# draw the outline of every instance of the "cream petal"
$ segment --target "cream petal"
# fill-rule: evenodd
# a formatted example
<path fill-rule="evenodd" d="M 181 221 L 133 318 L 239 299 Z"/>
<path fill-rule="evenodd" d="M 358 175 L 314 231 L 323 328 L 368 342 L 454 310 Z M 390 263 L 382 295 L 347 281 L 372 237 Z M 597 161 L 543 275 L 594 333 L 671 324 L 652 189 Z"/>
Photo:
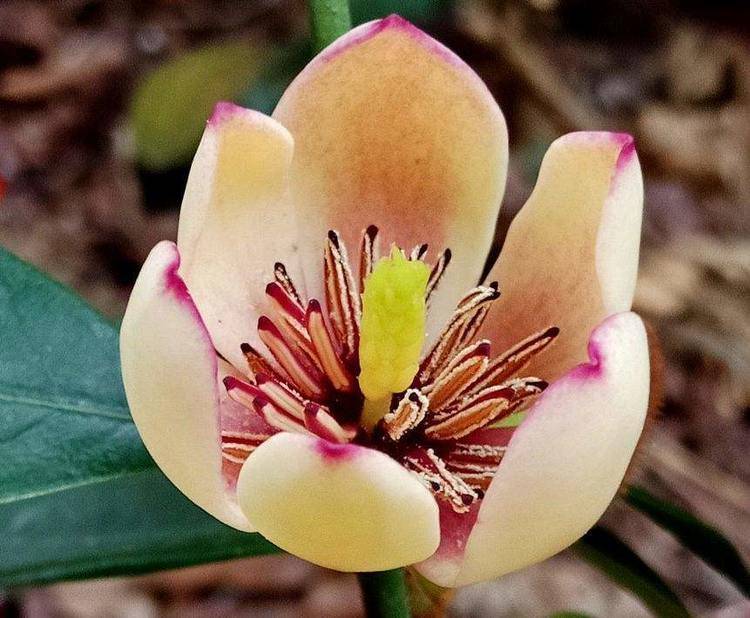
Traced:
<path fill-rule="evenodd" d="M 253 530 L 228 492 L 222 470 L 219 430 L 220 418 L 217 359 L 211 339 L 184 283 L 177 272 L 181 260 L 176 247 L 172 242 L 163 241 L 154 247 L 143 267 L 132 292 L 122 324 L 120 338 L 122 373 L 130 411 L 146 448 L 164 473 L 178 489 L 199 506 L 224 523 L 242 530 Z"/>
<path fill-rule="evenodd" d="M 409 250 L 416 244 L 429 243 L 431 260 L 447 246 L 454 255 L 439 292 L 432 301 L 430 335 L 445 322 L 462 294 L 478 281 L 490 246 L 506 178 L 507 160 L 507 130 L 502 114 L 483 82 L 467 65 L 445 47 L 397 15 L 357 27 L 326 49 L 303 70 L 284 94 L 273 115 L 288 128 L 296 140 L 291 179 L 294 199 L 305 231 L 305 276 L 311 289 L 320 278 L 323 241 L 328 228 L 340 230 L 352 253 L 359 245 L 361 232 L 371 223 L 380 227 L 385 243 L 395 242 Z"/>
<path fill-rule="evenodd" d="M 592 333 L 589 345 L 590 362 L 577 366 L 546 390 L 512 438 L 505 456 L 487 492 L 463 554 L 431 563 L 420 570 L 439 585 L 460 586 L 494 578 L 544 559 L 562 550 L 580 537 L 597 521 L 613 498 L 623 478 L 643 428 L 649 396 L 649 358 L 646 332 L 640 317 L 630 312 L 610 316 Z"/>
<path fill-rule="evenodd" d="M 239 367 L 245 366 L 239 345 L 244 342 L 260 345 L 256 330 L 257 319 L 264 307 L 265 284 L 273 280 L 274 262 L 283 261 L 293 277 L 298 271 L 295 223 L 287 192 L 289 167 L 292 159 L 293 141 L 288 132 L 276 121 L 262 114 L 227 103 L 218 103 L 208 123 L 192 165 L 180 214 L 178 245 L 182 258 L 180 273 L 187 284 L 217 348 L 223 356 Z"/>
<path fill-rule="evenodd" d="M 638 262 L 643 196 L 642 177 L 632 138 L 628 135 L 602 132 L 581 132 L 566 135 L 555 141 L 545 156 L 534 191 L 512 224 L 499 259 L 486 280 L 499 280 L 501 296 L 494 304 L 480 336 L 490 339 L 495 350 L 503 350 L 532 333 L 552 325 L 560 327 L 560 335 L 554 345 L 529 368 L 528 373 L 552 380 L 586 358 L 587 334 L 608 315 L 629 310 L 632 302 Z"/>
<path fill-rule="evenodd" d="M 283 549 L 315 564 L 341 571 L 372 571 L 390 569 L 423 560 L 435 550 L 439 541 L 438 507 L 431 493 L 411 474 L 384 453 L 351 444 L 336 445 L 315 437 L 299 434 L 279 433 L 262 444 L 245 462 L 237 483 L 239 502 L 246 516 L 266 538 Z"/>

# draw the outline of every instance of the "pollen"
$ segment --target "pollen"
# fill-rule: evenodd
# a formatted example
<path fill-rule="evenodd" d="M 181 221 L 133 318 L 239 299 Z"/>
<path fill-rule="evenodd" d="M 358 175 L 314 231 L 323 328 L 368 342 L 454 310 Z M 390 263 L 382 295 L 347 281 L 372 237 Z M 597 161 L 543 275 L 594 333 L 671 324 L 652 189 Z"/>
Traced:
<path fill-rule="evenodd" d="M 389 256 L 378 261 L 365 281 L 364 286 L 359 352 L 360 369 L 359 382 L 360 388 L 366 399 L 375 402 L 407 389 L 418 371 L 421 352 L 425 336 L 426 307 L 425 296 L 430 270 L 423 261 L 408 259 L 402 251 L 394 246 Z"/>

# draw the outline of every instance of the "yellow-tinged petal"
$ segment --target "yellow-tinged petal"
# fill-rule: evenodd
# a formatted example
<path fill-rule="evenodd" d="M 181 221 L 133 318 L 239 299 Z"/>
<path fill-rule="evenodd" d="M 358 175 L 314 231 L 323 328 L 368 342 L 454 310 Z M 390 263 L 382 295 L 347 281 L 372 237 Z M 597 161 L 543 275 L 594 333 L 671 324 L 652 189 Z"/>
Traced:
<path fill-rule="evenodd" d="M 511 439 L 507 451 L 482 503 L 476 524 L 469 536 L 464 553 L 441 547 L 435 556 L 418 567 L 421 573 L 439 585 L 460 586 L 494 578 L 546 558 L 562 550 L 583 535 L 600 517 L 614 496 L 623 478 L 641 433 L 647 412 L 650 376 L 646 332 L 641 320 L 635 313 L 620 313 L 608 318 L 592 333 L 589 345 L 590 362 L 576 367 L 554 383 L 545 391 Z"/>
<path fill-rule="evenodd" d="M 218 350 L 238 367 L 245 366 L 239 344 L 246 342 L 257 345 L 256 323 L 264 300 L 265 284 L 273 280 L 274 262 L 283 261 L 293 277 L 297 273 L 296 238 L 297 232 L 292 209 L 288 200 L 288 169 L 292 158 L 293 142 L 288 132 L 276 121 L 262 114 L 227 103 L 218 103 L 208 123 L 192 165 L 180 214 L 178 244 L 182 257 L 180 271 L 190 290 Z"/>
<path fill-rule="evenodd" d="M 488 281 L 499 281 L 501 296 L 492 307 L 480 336 L 491 340 L 494 349 L 504 349 L 531 334 L 552 325 L 560 327 L 560 334 L 554 345 L 534 362 L 526 372 L 552 380 L 586 358 L 587 334 L 608 315 L 631 308 L 638 262 L 643 196 L 642 177 L 632 138 L 628 135 L 602 132 L 582 132 L 565 135 L 553 143 L 545 156 L 534 191 L 511 225 L 499 259 L 487 277 Z"/>
<path fill-rule="evenodd" d="M 209 335 L 184 283 L 177 273 L 180 260 L 176 245 L 165 240 L 154 247 L 144 265 L 133 289 L 121 327 L 120 342 L 123 380 L 131 413 L 147 449 L 166 476 L 190 499 L 222 522 L 242 530 L 252 529 L 234 500 L 230 498 L 222 472 L 221 451 L 219 432 L 220 414 L 217 358 Z"/>
<path fill-rule="evenodd" d="M 428 333 L 435 336 L 468 286 L 475 284 L 480 276 L 492 238 L 505 181 L 507 164 L 507 130 L 500 110 L 480 78 L 451 51 L 396 15 L 358 27 L 346 34 L 315 58 L 290 85 L 273 114 L 294 135 L 295 147 L 291 179 L 294 199 L 305 231 L 305 275 L 309 289 L 319 288 L 322 247 L 327 229 L 338 229 L 350 247 L 358 247 L 360 234 L 370 223 L 380 227 L 385 241 L 408 249 L 429 241 L 432 259 L 445 247 L 451 248 L 454 257 L 436 296 L 431 300 Z"/>
<path fill-rule="evenodd" d="M 280 433 L 267 440 L 246 460 L 239 477 L 237 487 L 240 505 L 249 520 L 269 540 L 283 549 L 315 564 L 342 571 L 372 571 L 390 569 L 422 560 L 432 554 L 439 541 L 438 507 L 431 493 L 411 474 L 385 454 L 352 444 L 335 445 L 317 438 L 300 434 Z"/>

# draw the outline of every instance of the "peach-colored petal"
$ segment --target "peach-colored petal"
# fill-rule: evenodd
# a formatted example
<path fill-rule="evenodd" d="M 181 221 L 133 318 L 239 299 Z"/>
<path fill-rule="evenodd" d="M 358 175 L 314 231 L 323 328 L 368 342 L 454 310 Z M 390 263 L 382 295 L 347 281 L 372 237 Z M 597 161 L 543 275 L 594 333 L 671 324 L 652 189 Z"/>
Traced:
<path fill-rule="evenodd" d="M 305 274 L 309 287 L 319 281 L 323 240 L 328 227 L 340 230 L 351 251 L 358 247 L 360 234 L 369 224 L 379 225 L 387 248 L 392 241 L 408 249 L 425 242 L 430 243 L 432 260 L 446 246 L 452 250 L 454 258 L 431 308 L 432 333 L 444 322 L 462 293 L 478 281 L 489 248 L 505 183 L 507 163 L 507 133 L 504 119 L 492 96 L 477 75 L 452 52 L 397 15 L 361 26 L 346 34 L 315 58 L 287 89 L 273 115 L 294 135 L 295 149 L 291 179 L 295 203 L 299 209 L 304 232 Z"/>
<path fill-rule="evenodd" d="M 438 507 L 431 493 L 410 473 L 384 453 L 351 444 L 340 445 L 302 434 L 279 433 L 260 446 L 245 462 L 238 480 L 238 498 L 243 511 L 254 526 L 273 543 L 289 552 L 318 565 L 342 571 L 372 571 L 390 569 L 422 560 L 434 552 L 439 540 Z"/>
<path fill-rule="evenodd" d="M 147 449 L 166 476 L 191 500 L 222 522 L 242 530 L 252 530 L 236 503 L 228 494 L 222 468 L 219 431 L 220 415 L 217 379 L 217 359 L 211 340 L 185 284 L 176 272 L 181 261 L 174 243 L 164 241 L 154 248 L 145 263 L 132 292 L 122 324 L 120 339 L 123 380 L 132 416 Z"/>
<path fill-rule="evenodd" d="M 263 305 L 265 284 L 273 280 L 274 262 L 283 261 L 294 276 L 297 268 L 295 223 L 287 196 L 288 170 L 292 158 L 293 142 L 291 136 L 278 122 L 262 114 L 227 103 L 219 103 L 208 123 L 192 165 L 180 214 L 178 244 L 182 258 L 180 272 L 187 284 L 218 350 L 238 367 L 245 366 L 239 345 L 245 341 L 257 345 L 256 322 Z"/>
<path fill-rule="evenodd" d="M 567 135 L 553 142 L 544 158 L 536 187 L 526 204 L 513 221 L 499 259 L 488 276 L 488 281 L 499 280 L 501 296 L 491 310 L 480 336 L 489 338 L 495 350 L 503 350 L 532 333 L 552 325 L 560 326 L 560 335 L 554 345 L 536 360 L 528 372 L 548 380 L 555 379 L 577 363 L 585 361 L 587 335 L 599 322 L 612 313 L 629 310 L 632 301 L 638 261 L 643 197 L 642 177 L 632 138 L 628 135 L 602 132 L 581 132 Z"/>
<path fill-rule="evenodd" d="M 642 321 L 634 313 L 620 313 L 608 318 L 592 333 L 589 345 L 590 362 L 574 368 L 545 391 L 510 441 L 508 450 L 482 502 L 477 521 L 471 532 L 464 551 L 429 560 L 418 567 L 423 574 L 440 585 L 460 586 L 494 578 L 546 558 L 562 550 L 583 535 L 601 516 L 620 485 L 643 428 L 649 396 L 649 359 L 646 333 Z"/>

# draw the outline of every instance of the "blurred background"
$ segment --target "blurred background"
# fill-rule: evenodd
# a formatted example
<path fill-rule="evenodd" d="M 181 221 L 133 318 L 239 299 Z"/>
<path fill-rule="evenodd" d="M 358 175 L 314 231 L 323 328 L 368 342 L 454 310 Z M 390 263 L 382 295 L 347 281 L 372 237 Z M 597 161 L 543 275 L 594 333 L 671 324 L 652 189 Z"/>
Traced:
<path fill-rule="evenodd" d="M 744 0 L 476 0 L 354 0 L 352 8 L 356 23 L 398 11 L 459 53 L 483 77 L 502 107 L 510 128 L 511 158 L 508 186 L 498 228 L 497 250 L 511 218 L 530 193 L 545 147 L 560 134 L 577 129 L 608 129 L 634 134 L 646 178 L 645 224 L 635 309 L 657 328 L 666 358 L 664 411 L 640 451 L 637 482 L 721 529 L 747 559 L 750 554 L 750 99 L 750 9 Z M 288 82 L 311 56 L 305 3 L 297 0 L 216 1 L 190 0 L 5 0 L 0 3 L 0 181 L 6 192 L 0 207 L 0 244 L 73 288 L 109 318 L 119 319 L 143 258 L 158 239 L 175 239 L 178 211 L 189 164 L 211 106 L 225 98 L 269 113 Z M 357 616 L 362 613 L 356 579 L 315 568 L 292 557 L 273 556 L 133 578 L 64 584 L 20 591 L 0 609 L 0 615 L 109 617 L 194 616 Z M 498 581 L 461 590 L 452 601 L 451 616 L 546 616 L 566 609 L 598 616 L 649 616 L 638 600 L 570 552 Z M 602 521 L 666 579 L 695 615 L 750 616 L 740 592 L 643 516 L 616 500 Z"/>

